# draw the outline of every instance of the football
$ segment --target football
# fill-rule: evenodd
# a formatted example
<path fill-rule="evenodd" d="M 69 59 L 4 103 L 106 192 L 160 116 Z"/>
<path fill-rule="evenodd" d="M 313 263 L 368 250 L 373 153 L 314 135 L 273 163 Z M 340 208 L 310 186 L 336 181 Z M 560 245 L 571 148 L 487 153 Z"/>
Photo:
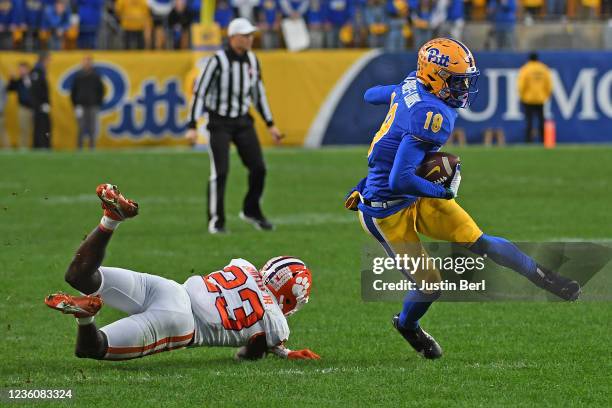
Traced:
<path fill-rule="evenodd" d="M 440 184 L 446 187 L 450 187 L 450 182 L 454 174 L 456 167 L 460 162 L 460 158 L 452 154 L 444 152 L 434 152 L 426 155 L 421 163 L 416 169 L 415 174 L 436 184 Z"/>

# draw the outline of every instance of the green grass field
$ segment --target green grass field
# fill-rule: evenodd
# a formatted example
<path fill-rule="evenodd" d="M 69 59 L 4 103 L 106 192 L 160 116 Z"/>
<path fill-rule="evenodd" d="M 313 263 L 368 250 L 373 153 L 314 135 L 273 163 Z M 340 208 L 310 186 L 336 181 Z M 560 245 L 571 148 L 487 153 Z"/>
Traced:
<path fill-rule="evenodd" d="M 438 361 L 427 361 L 416 355 L 393 329 L 389 320 L 401 307 L 396 303 L 365 303 L 361 301 L 359 276 L 362 248 L 370 242 L 353 214 L 342 208 L 343 195 L 366 171 L 365 148 L 315 150 L 267 150 L 268 177 L 264 208 L 278 229 L 271 233 L 257 232 L 237 218 L 245 185 L 245 172 L 234 154 L 227 198 L 229 236 L 211 236 L 205 233 L 205 186 L 209 165 L 206 153 L 163 151 L 72 153 L 0 153 L 0 301 L 1 388 L 72 388 L 77 406 L 120 407 L 249 406 L 500 406 L 611 406 L 610 303 L 440 303 L 433 306 L 421 324 L 440 341 L 446 355 Z M 231 257 L 244 257 L 259 266 L 272 255 L 291 254 L 303 258 L 313 270 L 314 286 L 310 304 L 288 320 L 292 330 L 289 348 L 308 347 L 322 355 L 321 361 L 288 362 L 271 356 L 261 362 L 234 363 L 232 349 L 190 349 L 158 354 L 148 358 L 116 363 L 77 359 L 73 354 L 76 329 L 74 319 L 49 310 L 43 303 L 44 295 L 58 290 L 73 291 L 63 281 L 64 271 L 81 239 L 97 224 L 101 213 L 94 190 L 98 182 L 111 181 L 140 203 L 142 213 L 119 228 L 109 247 L 105 264 L 156 274 L 182 282 L 192 274 L 205 274 L 223 266 Z M 454 149 L 462 158 L 463 181 L 459 201 L 486 232 L 517 240 L 612 240 L 611 148 L 596 146 L 545 151 L 537 148 Z M 101 325 L 121 317 L 120 313 L 107 308 L 96 319 Z"/>

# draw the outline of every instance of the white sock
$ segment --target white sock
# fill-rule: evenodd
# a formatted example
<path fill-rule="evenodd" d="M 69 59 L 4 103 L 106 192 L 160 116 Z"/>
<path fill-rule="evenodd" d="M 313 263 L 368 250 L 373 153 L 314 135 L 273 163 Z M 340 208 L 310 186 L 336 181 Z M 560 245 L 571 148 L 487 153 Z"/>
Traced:
<path fill-rule="evenodd" d="M 100 222 L 100 226 L 104 229 L 109 231 L 113 231 L 114 230 L 118 227 L 121 222 L 122 221 L 114 220 L 111 217 L 103 216 Z"/>
<path fill-rule="evenodd" d="M 96 316 L 89 316 L 91 317 L 76 318 L 77 323 L 79 326 L 83 326 L 88 325 L 94 323 L 94 317 Z"/>

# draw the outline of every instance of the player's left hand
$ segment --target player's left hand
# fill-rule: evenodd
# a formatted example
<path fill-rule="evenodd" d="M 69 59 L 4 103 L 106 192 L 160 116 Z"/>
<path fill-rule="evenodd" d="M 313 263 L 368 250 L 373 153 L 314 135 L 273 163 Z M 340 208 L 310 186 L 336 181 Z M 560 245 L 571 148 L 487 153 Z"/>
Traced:
<path fill-rule="evenodd" d="M 458 196 L 458 191 L 460 184 L 461 180 L 460 167 L 460 163 L 458 163 L 456 167 L 455 173 L 450 183 L 450 186 L 446 189 L 449 193 L 448 199 L 452 199 Z"/>
<path fill-rule="evenodd" d="M 272 126 L 268 128 L 268 129 L 275 143 L 276 144 L 280 144 L 283 138 L 285 137 L 281 132 L 276 126 Z"/>
<path fill-rule="evenodd" d="M 308 349 L 304 349 L 302 350 L 290 351 L 287 356 L 287 359 L 292 360 L 301 360 L 308 359 L 319 360 L 320 356 L 312 351 Z"/>

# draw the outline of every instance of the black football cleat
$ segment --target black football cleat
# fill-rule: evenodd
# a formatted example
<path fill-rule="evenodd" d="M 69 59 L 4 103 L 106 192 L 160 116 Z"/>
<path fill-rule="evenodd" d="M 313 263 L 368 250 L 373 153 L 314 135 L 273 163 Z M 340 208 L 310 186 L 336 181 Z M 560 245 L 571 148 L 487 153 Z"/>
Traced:
<path fill-rule="evenodd" d="M 239 216 L 242 220 L 251 224 L 258 230 L 270 231 L 274 229 L 274 225 L 272 224 L 262 215 L 257 216 L 253 215 L 248 215 L 243 212 L 240 212 Z"/>
<path fill-rule="evenodd" d="M 539 287 L 544 289 L 567 301 L 576 301 L 581 292 L 581 288 L 578 282 L 551 271 L 539 265 L 537 267 L 538 277 L 532 281 Z"/>
<path fill-rule="evenodd" d="M 392 323 L 395 328 L 414 349 L 426 359 L 436 359 L 442 357 L 442 349 L 433 337 L 423 330 L 420 326 L 415 330 L 408 329 L 400 327 L 399 322 L 399 313 L 392 318 Z"/>

